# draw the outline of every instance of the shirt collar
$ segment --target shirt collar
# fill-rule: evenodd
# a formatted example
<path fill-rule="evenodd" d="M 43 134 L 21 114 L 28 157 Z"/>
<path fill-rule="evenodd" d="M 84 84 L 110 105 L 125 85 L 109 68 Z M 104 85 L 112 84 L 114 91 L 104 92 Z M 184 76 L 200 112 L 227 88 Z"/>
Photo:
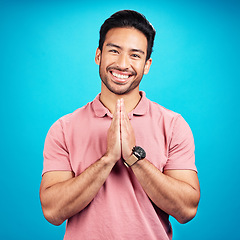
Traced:
<path fill-rule="evenodd" d="M 140 116 L 145 115 L 148 111 L 149 104 L 148 103 L 148 98 L 147 100 L 146 95 L 144 91 L 140 91 L 141 99 L 138 104 L 132 111 L 133 112 L 128 113 L 131 115 L 136 115 Z"/>
<path fill-rule="evenodd" d="M 148 111 L 148 100 L 146 97 L 146 96 L 145 92 L 141 91 L 140 90 L 141 98 L 141 99 L 136 108 L 132 110 L 129 114 L 129 116 L 130 120 L 133 116 L 133 115 L 140 116 L 145 115 Z M 111 117 L 112 117 L 112 115 L 108 109 L 101 103 L 100 99 L 100 95 L 99 93 L 93 101 L 92 104 L 94 112 L 97 117 L 104 117 L 107 115 Z"/>
<path fill-rule="evenodd" d="M 97 117 L 106 117 L 104 116 L 108 115 L 110 116 L 111 114 L 109 110 L 104 106 L 100 100 L 100 92 L 93 101 L 92 104 L 94 112 Z"/>

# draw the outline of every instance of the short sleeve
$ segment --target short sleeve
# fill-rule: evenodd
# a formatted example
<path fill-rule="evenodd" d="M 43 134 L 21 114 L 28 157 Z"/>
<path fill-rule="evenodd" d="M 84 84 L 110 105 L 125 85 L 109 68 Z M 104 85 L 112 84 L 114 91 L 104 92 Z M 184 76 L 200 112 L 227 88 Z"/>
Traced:
<path fill-rule="evenodd" d="M 61 121 L 61 119 L 60 119 L 52 125 L 47 134 L 45 141 L 44 149 L 43 153 L 44 161 L 43 166 L 43 170 L 42 174 L 43 174 L 49 171 L 72 171 L 71 165 L 69 161 L 69 153 L 66 144 L 65 137 Z"/>
<path fill-rule="evenodd" d="M 164 170 L 193 170 L 197 172 L 197 169 L 195 165 L 195 147 L 193 135 L 191 130 L 189 126 L 186 121 L 185 121 L 181 115 L 178 115 L 175 120 L 174 126 L 172 131 L 172 135 L 169 146 L 168 155 L 168 159 L 166 164 L 164 168 Z"/>

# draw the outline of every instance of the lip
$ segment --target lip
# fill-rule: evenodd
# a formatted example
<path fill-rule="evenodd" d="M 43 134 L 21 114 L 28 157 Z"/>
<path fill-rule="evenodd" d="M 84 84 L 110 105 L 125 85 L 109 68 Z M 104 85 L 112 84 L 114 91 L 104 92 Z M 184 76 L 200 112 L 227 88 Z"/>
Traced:
<path fill-rule="evenodd" d="M 135 76 L 135 73 L 132 71 L 121 71 L 117 69 L 112 68 L 108 70 L 110 74 L 113 81 L 114 82 L 118 84 L 123 84 L 121 85 L 125 84 Z M 127 78 L 118 78 L 118 77 L 113 75 L 113 71 L 116 75 L 117 74 L 124 76 L 130 76 Z"/>
<path fill-rule="evenodd" d="M 122 84 L 121 85 L 128 83 L 129 81 L 133 76 L 134 75 L 131 75 L 127 78 L 119 78 L 113 75 L 111 70 L 110 73 L 110 74 L 113 81 L 114 82 L 118 84 Z M 120 75 L 129 75 L 129 73 L 127 74 L 120 73 L 122 74 Z"/>

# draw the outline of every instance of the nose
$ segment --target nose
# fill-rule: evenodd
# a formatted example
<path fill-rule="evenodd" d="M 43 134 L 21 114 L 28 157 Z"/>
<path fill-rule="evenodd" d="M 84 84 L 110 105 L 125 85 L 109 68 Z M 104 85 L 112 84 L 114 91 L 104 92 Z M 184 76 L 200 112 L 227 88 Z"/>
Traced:
<path fill-rule="evenodd" d="M 117 66 L 122 69 L 128 69 L 130 64 L 129 58 L 127 54 L 123 53 L 119 54 L 117 61 Z"/>

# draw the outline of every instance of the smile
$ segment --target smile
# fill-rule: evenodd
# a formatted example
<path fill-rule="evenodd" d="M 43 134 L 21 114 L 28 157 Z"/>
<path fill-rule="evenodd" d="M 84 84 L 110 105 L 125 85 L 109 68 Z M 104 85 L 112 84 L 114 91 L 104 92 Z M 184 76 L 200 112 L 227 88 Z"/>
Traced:
<path fill-rule="evenodd" d="M 112 76 L 113 81 L 118 84 L 125 84 L 131 79 L 133 79 L 131 78 L 137 74 L 133 71 L 122 71 L 119 69 L 114 68 L 110 68 L 108 69 L 107 69 L 110 73 Z"/>
<path fill-rule="evenodd" d="M 115 72 L 111 72 L 113 76 L 118 78 L 121 79 L 127 79 L 131 76 L 129 75 L 125 75 L 119 74 Z"/>
<path fill-rule="evenodd" d="M 119 72 L 114 71 L 110 71 L 110 73 L 112 76 L 112 81 L 117 84 L 123 85 L 128 83 L 133 75 L 131 73 L 127 72 L 123 72 L 117 71 Z"/>

